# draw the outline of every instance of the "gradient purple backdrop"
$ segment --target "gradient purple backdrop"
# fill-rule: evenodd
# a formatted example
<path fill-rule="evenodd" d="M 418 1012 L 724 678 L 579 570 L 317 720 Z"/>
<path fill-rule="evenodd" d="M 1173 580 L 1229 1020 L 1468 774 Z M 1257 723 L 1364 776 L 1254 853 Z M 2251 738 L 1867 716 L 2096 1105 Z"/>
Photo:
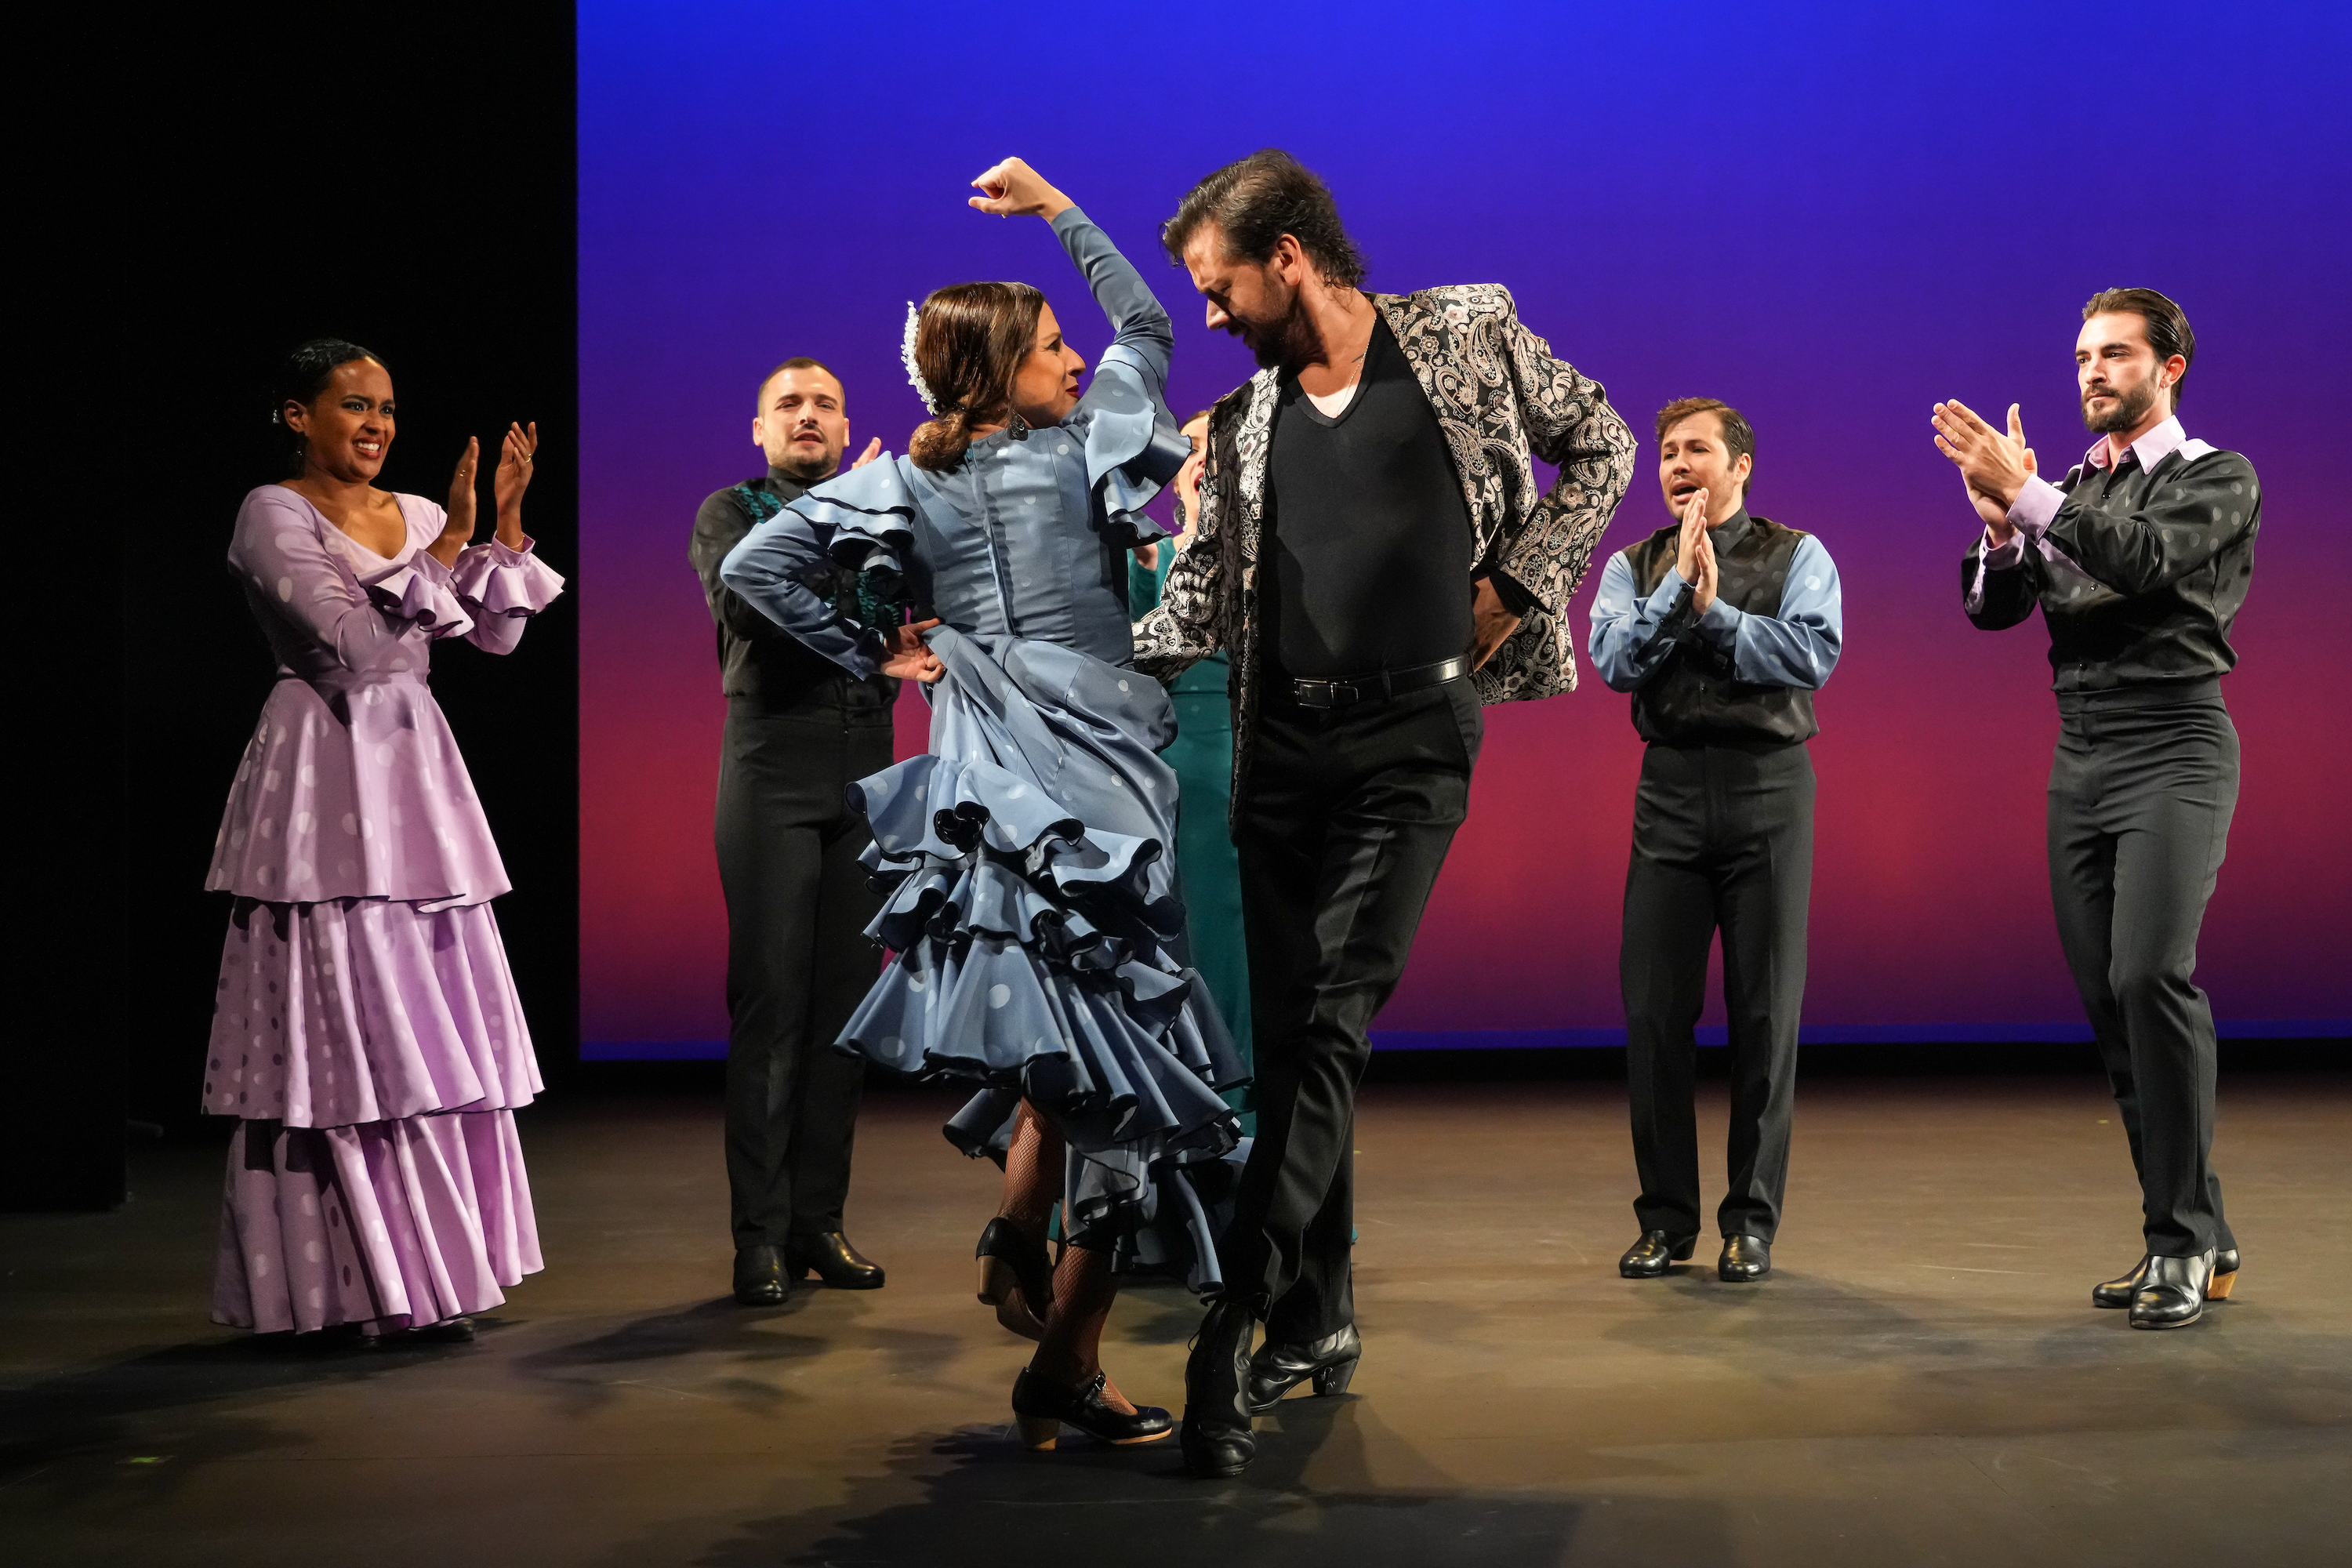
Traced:
<path fill-rule="evenodd" d="M 1703 393 L 1738 404 L 1759 431 L 1756 510 L 1820 534 L 1843 568 L 1845 659 L 1821 700 L 1819 841 L 1806 1032 L 1813 1039 L 2050 1037 L 2081 1029 L 2048 910 L 2040 816 L 2054 720 L 2041 625 L 1981 635 L 1958 612 L 1957 563 L 1975 524 L 1927 423 L 1933 399 L 2020 404 L 2045 469 L 2080 455 L 2070 351 L 2082 300 L 2108 284 L 2154 285 L 2184 302 L 2201 342 L 2182 411 L 2191 434 L 2248 453 L 2265 479 L 2264 531 L 2227 696 L 2244 739 L 2244 791 L 2202 949 L 2200 977 L 2233 1033 L 2346 1033 L 2347 897 L 2346 504 L 2326 489 L 2344 446 L 2322 404 L 2349 352 L 2346 13 L 2339 6 L 1925 9 L 1692 10 L 1649 18 L 1557 5 L 1106 6 L 1060 18 L 925 4 L 833 9 L 584 4 L 579 8 L 583 1034 L 591 1049 L 722 1036 L 723 918 L 709 833 L 721 712 L 709 626 L 684 549 L 699 498 L 762 468 L 748 433 L 755 384 L 777 359 L 812 353 L 842 372 L 855 435 L 898 450 L 922 413 L 897 361 L 905 302 L 950 280 L 1020 277 L 1042 286 L 1090 360 L 1108 335 L 1044 225 L 969 213 L 964 182 L 1016 153 L 1076 197 L 1145 270 L 1179 321 L 1172 401 L 1202 406 L 1251 371 L 1156 248 L 1157 225 L 1200 174 L 1261 144 L 1285 145 L 1329 181 L 1383 290 L 1495 279 L 1559 355 L 1602 381 L 1643 445 L 1605 552 L 1663 524 L 1649 417 L 1669 397 Z M 1639 747 L 1622 699 L 1588 673 L 1577 694 L 1493 710 L 1472 805 L 1384 1030 L 1566 1042 L 1618 1028 L 1618 916 Z M 1582 636 L 1599 559 L 1574 607 Z M 902 709 L 901 752 L 922 741 Z"/>

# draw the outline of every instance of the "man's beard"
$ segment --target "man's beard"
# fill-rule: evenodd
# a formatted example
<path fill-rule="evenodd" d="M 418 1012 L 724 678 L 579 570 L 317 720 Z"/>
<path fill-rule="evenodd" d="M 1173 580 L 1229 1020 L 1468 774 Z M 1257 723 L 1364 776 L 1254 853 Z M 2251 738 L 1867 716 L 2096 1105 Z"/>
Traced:
<path fill-rule="evenodd" d="M 832 473 L 837 461 L 822 446 L 813 452 L 803 451 L 795 444 L 788 448 L 784 460 L 775 466 L 783 472 L 803 482 L 811 482 L 826 478 Z"/>
<path fill-rule="evenodd" d="M 2086 430 L 2097 434 L 2112 434 L 2132 430 L 2143 420 L 2153 405 L 2158 392 L 2152 384 L 2144 384 L 2131 390 L 2110 388 L 2105 395 L 2116 400 L 2114 409 L 2103 416 L 2092 414 L 2087 395 L 2084 402 L 2084 420 Z"/>
<path fill-rule="evenodd" d="M 1284 313 L 1267 323 L 1250 322 L 1253 352 L 1259 367 L 1294 372 L 1321 357 L 1321 339 L 1306 310 L 1302 291 L 1291 291 Z"/>

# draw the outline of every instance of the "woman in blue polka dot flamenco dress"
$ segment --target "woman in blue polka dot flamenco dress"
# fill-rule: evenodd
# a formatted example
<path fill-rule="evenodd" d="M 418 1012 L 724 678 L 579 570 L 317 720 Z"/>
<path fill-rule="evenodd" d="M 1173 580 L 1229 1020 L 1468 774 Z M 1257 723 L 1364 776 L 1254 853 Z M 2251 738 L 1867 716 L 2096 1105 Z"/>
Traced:
<path fill-rule="evenodd" d="M 218 983 L 204 1086 L 205 1111 L 240 1118 L 227 1162 L 213 1306 L 216 1321 L 256 1329 L 469 1339 L 470 1320 L 541 1261 L 513 1114 L 541 1085 L 490 901 L 509 888 L 479 802 L 427 680 L 434 645 L 457 639 L 503 655 L 564 585 L 520 531 L 520 504 L 535 456 L 536 429 L 508 432 L 494 478 L 499 513 L 494 538 L 474 544 L 476 443 L 458 460 L 448 507 L 374 486 L 396 426 L 391 378 L 382 363 L 356 345 L 325 339 L 298 348 L 284 369 L 275 418 L 295 444 L 292 478 L 252 490 L 239 512 L 228 560 L 278 668 L 232 787 L 205 886 L 235 897 Z"/>
<path fill-rule="evenodd" d="M 976 179 L 980 211 L 1046 217 L 1117 332 L 1089 385 L 1042 294 L 1022 283 L 971 283 L 934 290 L 908 321 L 908 369 L 935 417 L 914 434 L 909 457 L 874 462 L 813 490 L 747 536 L 720 569 L 728 585 L 816 650 L 862 676 L 878 669 L 929 683 L 930 750 L 852 787 L 875 835 L 867 859 L 887 894 L 870 931 L 894 956 L 840 1041 L 887 1067 L 982 1085 L 947 1130 L 952 1142 L 1005 1161 L 1006 1205 L 982 1237 L 982 1301 L 1040 1344 L 1013 1393 L 1024 1442 L 1051 1448 L 1063 1424 L 1116 1444 L 1153 1442 L 1171 1430 L 1166 1410 L 1129 1404 L 1103 1375 L 1097 1347 L 1118 1272 L 1149 1268 L 1209 1291 L 1219 1284 L 1211 1214 L 1229 1191 L 1241 1132 L 1221 1093 L 1247 1076 L 1202 982 L 1177 955 L 1183 918 L 1174 882 L 1176 777 L 1156 753 L 1175 735 L 1170 699 L 1134 668 L 1125 582 L 1129 550 L 1163 533 L 1139 510 L 1179 468 L 1189 449 L 1164 405 L 1171 326 L 1141 277 L 1082 212 L 1016 159 Z M 842 616 L 803 584 L 828 564 L 859 572 L 866 600 L 921 606 L 914 626 Z M 1047 1214 L 1058 1199 L 1066 1243 L 1057 1266 L 1046 1268 Z"/>

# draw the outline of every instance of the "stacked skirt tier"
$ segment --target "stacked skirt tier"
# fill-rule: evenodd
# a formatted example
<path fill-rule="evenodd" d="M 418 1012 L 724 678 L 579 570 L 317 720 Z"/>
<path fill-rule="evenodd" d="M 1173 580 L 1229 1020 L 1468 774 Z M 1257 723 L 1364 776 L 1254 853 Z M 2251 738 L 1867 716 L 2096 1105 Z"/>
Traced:
<path fill-rule="evenodd" d="M 562 580 L 532 559 L 502 552 L 494 563 L 477 547 L 451 574 L 420 551 L 409 572 L 434 589 L 438 616 L 383 603 L 407 647 L 365 669 L 281 670 L 232 787 L 207 885 L 236 895 L 219 973 L 204 1083 L 204 1110 L 241 1119 L 227 1156 L 214 1297 L 215 1321 L 270 1332 L 354 1324 L 373 1333 L 421 1327 L 499 1305 L 507 1288 L 543 1266 L 513 1116 L 542 1086 L 490 900 L 509 888 L 496 847 L 447 725 L 426 684 L 430 640 L 468 633 L 472 616 L 528 615 L 553 598 Z"/>
<path fill-rule="evenodd" d="M 1060 645 L 937 628 L 925 638 L 946 671 L 932 687 L 931 751 L 851 786 L 874 835 L 866 860 L 886 901 L 867 931 L 896 956 L 845 1028 L 840 1044 L 898 1071 L 974 1082 L 980 1089 L 945 1131 L 967 1154 L 1002 1153 L 1017 1105 L 1026 1098 L 1067 1142 L 1063 1232 L 1073 1244 L 1111 1251 L 1118 1269 L 1171 1274 L 1203 1293 L 1219 1288 L 1215 1233 L 1245 1153 L 1235 1117 L 1220 1095 L 1248 1077 L 1201 977 L 1169 951 L 1184 919 L 1167 852 L 1174 838 L 1176 779 L 1155 752 L 1174 736 L 1169 701 L 1158 682 Z"/>

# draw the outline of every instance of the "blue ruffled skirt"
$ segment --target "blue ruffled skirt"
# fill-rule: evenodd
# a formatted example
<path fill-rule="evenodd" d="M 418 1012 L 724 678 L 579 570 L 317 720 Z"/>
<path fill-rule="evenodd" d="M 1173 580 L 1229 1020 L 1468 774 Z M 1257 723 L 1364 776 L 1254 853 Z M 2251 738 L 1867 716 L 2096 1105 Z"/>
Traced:
<path fill-rule="evenodd" d="M 1235 1117 L 1220 1095 L 1249 1076 L 1200 976 L 1170 952 L 1184 919 L 1174 887 L 1175 775 L 1156 753 L 1175 736 L 1171 704 L 1159 682 L 1060 645 L 937 628 L 926 637 L 946 672 L 932 687 L 931 751 L 853 784 L 850 800 L 873 828 L 866 860 L 886 901 L 867 931 L 896 955 L 844 1030 L 840 1044 L 899 1072 L 975 1081 L 982 1089 L 945 1129 L 966 1153 L 1001 1152 L 1018 1102 L 1026 1098 L 1067 1143 L 1063 1232 L 1076 1245 L 1111 1251 L 1116 1268 L 1171 1274 L 1202 1293 L 1218 1289 L 1214 1211 L 1227 1204 L 1245 1152 Z"/>

